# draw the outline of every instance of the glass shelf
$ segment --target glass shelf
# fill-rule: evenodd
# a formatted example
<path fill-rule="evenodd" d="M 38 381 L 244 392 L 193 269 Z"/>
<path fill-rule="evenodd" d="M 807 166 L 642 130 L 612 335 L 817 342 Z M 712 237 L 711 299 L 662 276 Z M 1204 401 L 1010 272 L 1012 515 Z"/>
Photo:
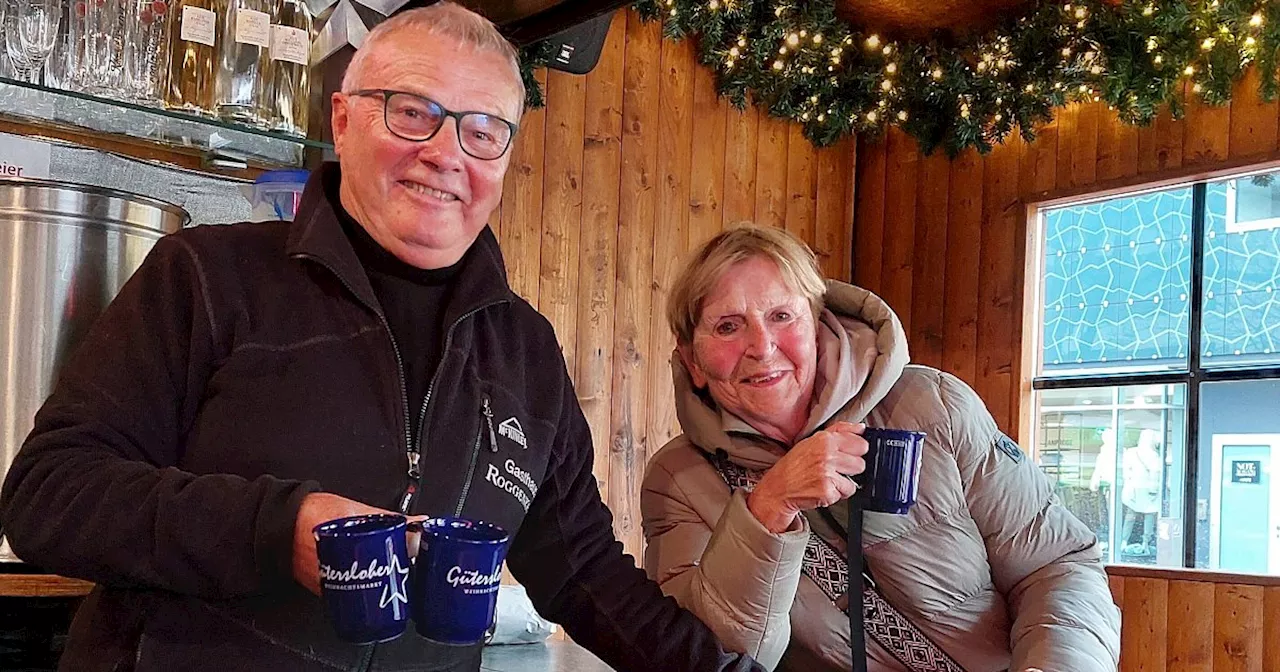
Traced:
<path fill-rule="evenodd" d="M 0 76 L 0 116 L 16 120 L 131 137 L 170 147 L 198 150 L 211 166 L 296 167 L 302 165 L 305 148 L 332 149 L 330 144 L 201 116 L 34 84 Z"/>

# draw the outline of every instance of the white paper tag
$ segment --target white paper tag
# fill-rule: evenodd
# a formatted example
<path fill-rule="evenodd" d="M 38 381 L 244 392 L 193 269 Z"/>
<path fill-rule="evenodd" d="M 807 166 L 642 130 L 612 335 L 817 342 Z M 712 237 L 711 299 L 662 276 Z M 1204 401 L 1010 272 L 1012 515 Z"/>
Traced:
<path fill-rule="evenodd" d="M 237 9 L 236 14 L 236 27 L 234 40 L 238 43 L 247 44 L 263 47 L 269 47 L 271 34 L 270 27 L 270 15 L 266 13 L 247 9 Z"/>
<path fill-rule="evenodd" d="M 270 53 L 272 60 L 280 60 L 308 66 L 309 60 L 310 42 L 308 32 L 303 29 L 280 25 L 272 25 L 272 29 Z"/>
<path fill-rule="evenodd" d="M 49 143 L 36 141 L 16 135 L 0 133 L 0 177 L 50 178 L 51 147 Z"/>
<path fill-rule="evenodd" d="M 181 18 L 180 38 L 185 41 L 195 42 L 209 46 L 214 46 L 216 41 L 216 15 L 214 11 L 185 5 Z"/>

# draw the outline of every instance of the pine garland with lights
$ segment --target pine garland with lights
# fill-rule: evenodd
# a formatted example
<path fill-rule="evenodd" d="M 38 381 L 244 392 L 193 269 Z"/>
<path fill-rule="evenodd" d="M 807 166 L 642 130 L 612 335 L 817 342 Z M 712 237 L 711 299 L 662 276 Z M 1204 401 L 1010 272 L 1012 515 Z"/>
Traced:
<path fill-rule="evenodd" d="M 923 152 L 941 147 L 953 155 L 971 146 L 985 153 L 1016 130 L 1030 141 L 1037 125 L 1050 120 L 1054 109 L 1074 101 L 1105 101 L 1125 123 L 1148 125 L 1165 104 L 1179 117 L 1183 108 L 1183 87 L 1211 105 L 1228 101 L 1233 83 L 1252 65 L 1260 71 L 1260 95 L 1267 101 L 1277 96 L 1276 54 L 1280 44 L 1280 2 L 1265 0 L 1097 0 L 1046 4 L 966 44 L 894 41 L 862 32 L 837 15 L 833 0 L 640 0 L 635 6 L 646 19 L 663 21 L 666 38 L 698 40 L 699 61 L 715 70 L 720 92 L 740 108 L 751 98 L 775 116 L 799 122 L 815 145 L 825 146 L 851 133 L 879 134 L 891 123 L 916 138 Z M 529 95 L 541 99 L 535 84 Z"/>

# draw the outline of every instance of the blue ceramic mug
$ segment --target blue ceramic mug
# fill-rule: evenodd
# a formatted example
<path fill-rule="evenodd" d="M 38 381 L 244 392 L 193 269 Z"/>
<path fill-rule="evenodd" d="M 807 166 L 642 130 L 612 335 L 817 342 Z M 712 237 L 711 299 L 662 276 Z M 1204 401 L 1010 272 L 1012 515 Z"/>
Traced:
<path fill-rule="evenodd" d="M 857 495 L 865 510 L 895 514 L 906 514 L 917 499 L 919 478 L 926 437 L 925 432 L 867 427 L 862 435 L 870 447 L 865 457 L 866 470 L 854 479 L 859 486 Z"/>
<path fill-rule="evenodd" d="M 422 533 L 411 582 L 411 609 L 416 631 L 423 637 L 434 642 L 450 645 L 470 645 L 483 641 L 494 619 L 502 566 L 511 540 L 508 533 L 496 525 L 460 518 L 435 518 L 422 521 Z"/>
<path fill-rule="evenodd" d="M 370 644 L 395 639 L 405 632 L 409 615 L 407 582 L 411 566 L 406 543 L 406 518 L 400 515 L 374 514 L 330 520 L 313 528 L 316 543 L 322 594 L 330 620 L 339 638 L 353 644 Z"/>

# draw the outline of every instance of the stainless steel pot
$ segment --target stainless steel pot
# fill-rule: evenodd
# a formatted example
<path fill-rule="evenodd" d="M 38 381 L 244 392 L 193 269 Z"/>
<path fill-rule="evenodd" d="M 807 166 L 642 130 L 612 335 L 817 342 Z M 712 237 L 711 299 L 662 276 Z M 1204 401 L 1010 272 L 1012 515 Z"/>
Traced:
<path fill-rule="evenodd" d="M 72 350 L 162 235 L 180 230 L 190 219 L 185 209 L 135 194 L 79 185 L 28 179 L 0 179 L 0 386 L 0 479 L 32 427 L 34 415 L 51 391 L 59 369 Z"/>

